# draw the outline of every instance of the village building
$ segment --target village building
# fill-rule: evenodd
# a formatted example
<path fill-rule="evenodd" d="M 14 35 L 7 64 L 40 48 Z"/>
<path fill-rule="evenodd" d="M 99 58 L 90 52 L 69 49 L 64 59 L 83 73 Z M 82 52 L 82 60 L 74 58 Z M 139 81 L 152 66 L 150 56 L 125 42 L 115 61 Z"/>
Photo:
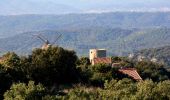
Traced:
<path fill-rule="evenodd" d="M 121 68 L 123 69 L 119 69 L 119 73 L 120 72 L 123 74 L 127 75 L 133 79 L 137 81 L 142 81 L 142 79 L 135 68 Z"/>
<path fill-rule="evenodd" d="M 122 67 L 120 62 L 114 63 L 112 61 L 111 57 L 107 57 L 106 50 L 107 49 L 90 49 L 89 54 L 90 63 L 93 65 L 98 64 L 102 64 L 102 63 L 110 65 L 113 67 L 119 67 L 120 69 L 118 71 L 123 74 L 127 75 L 133 79 L 137 81 L 141 81 L 142 79 L 135 68 L 127 68 L 123 66 Z"/>
<path fill-rule="evenodd" d="M 94 58 L 92 62 L 92 65 L 104 63 L 105 64 L 112 65 L 112 61 L 110 57 L 103 57 L 101 58 Z"/>
<path fill-rule="evenodd" d="M 107 54 L 106 53 L 106 49 L 90 49 L 89 54 L 90 63 L 93 65 L 98 63 L 99 61 L 102 62 L 107 62 L 108 60 L 108 58 L 106 58 Z"/>

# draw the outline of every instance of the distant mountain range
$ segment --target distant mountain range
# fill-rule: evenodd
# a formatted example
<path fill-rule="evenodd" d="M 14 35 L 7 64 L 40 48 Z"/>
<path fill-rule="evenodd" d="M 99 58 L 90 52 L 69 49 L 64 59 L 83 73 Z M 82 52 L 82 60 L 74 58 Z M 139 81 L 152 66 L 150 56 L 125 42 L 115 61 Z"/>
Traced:
<path fill-rule="evenodd" d="M 20 33 L 31 31 L 53 30 L 64 29 L 68 29 L 93 28 L 97 27 L 110 28 L 122 28 L 126 29 L 133 28 L 141 29 L 142 28 L 151 28 L 170 27 L 170 12 L 162 12 L 148 13 L 150 12 L 145 13 L 130 12 L 114 12 L 116 13 L 112 13 L 92 14 L 76 14 L 56 15 L 28 15 L 8 16 L 0 16 L 0 38 L 4 37 L 13 36 Z"/>
<path fill-rule="evenodd" d="M 42 46 L 42 42 L 31 35 L 32 34 L 38 34 L 40 33 L 44 35 L 50 40 L 54 40 L 57 34 L 63 34 L 62 38 L 57 43 L 58 45 L 69 49 L 73 49 L 77 52 L 79 56 L 85 55 L 86 57 L 88 54 L 88 50 L 91 48 L 106 48 L 108 51 L 108 55 L 121 55 L 126 54 L 133 51 L 148 48 L 159 47 L 161 46 L 170 45 L 170 12 L 163 12 L 151 13 L 147 12 L 143 13 L 131 12 L 117 12 L 113 13 L 91 14 L 77 14 L 55 15 L 29 15 L 7 16 L 0 16 L 0 48 L 1 52 L 8 51 L 14 51 L 23 54 L 30 52 L 34 48 Z"/>

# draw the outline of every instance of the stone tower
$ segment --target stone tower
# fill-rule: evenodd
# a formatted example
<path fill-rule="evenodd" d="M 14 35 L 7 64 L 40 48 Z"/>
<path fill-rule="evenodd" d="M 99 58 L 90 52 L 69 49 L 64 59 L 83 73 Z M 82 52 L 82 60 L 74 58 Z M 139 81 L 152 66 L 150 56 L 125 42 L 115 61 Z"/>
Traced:
<path fill-rule="evenodd" d="M 90 49 L 89 54 L 89 58 L 91 63 L 92 63 L 94 58 L 99 58 L 106 57 L 106 49 Z"/>

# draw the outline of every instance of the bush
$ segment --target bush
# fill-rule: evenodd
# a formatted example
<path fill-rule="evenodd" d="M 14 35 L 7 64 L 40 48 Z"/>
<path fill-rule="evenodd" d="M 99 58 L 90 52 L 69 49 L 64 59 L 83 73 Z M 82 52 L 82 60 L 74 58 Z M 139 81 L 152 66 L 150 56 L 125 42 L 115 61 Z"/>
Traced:
<path fill-rule="evenodd" d="M 69 95 L 64 96 L 63 99 L 68 100 L 68 99 L 71 100 L 82 100 L 80 99 L 85 100 L 96 100 L 100 98 L 100 96 L 98 92 L 98 89 L 96 88 L 90 87 L 92 88 L 83 86 L 79 86 L 77 87 L 73 88 L 75 89 L 69 90 L 71 91 L 67 94 Z"/>
<path fill-rule="evenodd" d="M 9 91 L 8 89 L 7 93 L 6 91 L 4 95 L 4 100 L 41 100 L 42 98 L 45 94 L 45 89 L 41 84 L 35 85 L 33 81 L 29 81 L 28 85 L 27 85 L 24 83 L 13 84 L 10 89 Z"/>
<path fill-rule="evenodd" d="M 103 99 L 110 99 L 123 100 L 121 99 L 126 100 L 131 98 L 135 95 L 136 91 L 136 85 L 132 80 L 128 79 L 123 79 L 118 81 L 116 80 L 111 80 L 110 82 L 106 81 L 104 85 L 104 89 L 100 91 L 100 95 L 101 95 Z"/>
<path fill-rule="evenodd" d="M 90 79 L 91 83 L 96 86 L 103 86 L 103 85 L 106 79 L 107 80 L 111 80 L 113 76 L 112 67 L 110 65 L 104 64 L 96 64 L 98 65 L 91 66 L 91 69 L 92 75 Z"/>

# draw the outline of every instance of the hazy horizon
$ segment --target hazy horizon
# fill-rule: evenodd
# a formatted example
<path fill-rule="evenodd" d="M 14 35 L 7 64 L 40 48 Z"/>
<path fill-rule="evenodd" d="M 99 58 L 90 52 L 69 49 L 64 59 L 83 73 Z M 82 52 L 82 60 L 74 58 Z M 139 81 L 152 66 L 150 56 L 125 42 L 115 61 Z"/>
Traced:
<path fill-rule="evenodd" d="M 77 13 L 98 13 L 107 12 L 124 11 L 151 12 L 163 11 L 164 12 L 170 11 L 170 0 L 163 1 L 161 0 L 118 0 L 120 1 L 114 0 L 73 0 L 75 1 L 67 0 L 61 0 L 63 1 L 57 0 L 25 0 L 27 1 L 19 0 L 3 0 L 1 1 L 0 2 L 0 15 L 11 15 L 30 14 L 58 14 Z"/>

